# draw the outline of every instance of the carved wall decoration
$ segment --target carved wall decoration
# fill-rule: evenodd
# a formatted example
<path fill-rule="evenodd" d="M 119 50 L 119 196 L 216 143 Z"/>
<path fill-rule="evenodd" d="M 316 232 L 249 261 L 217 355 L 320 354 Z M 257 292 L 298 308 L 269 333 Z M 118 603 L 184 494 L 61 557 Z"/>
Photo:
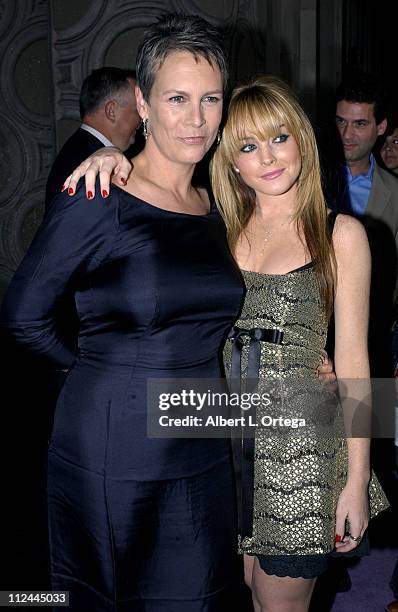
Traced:
<path fill-rule="evenodd" d="M 48 48 L 48 3 L 40 0 L 23 0 L 19 2 L 1 2 L 0 7 L 0 55 L 1 59 L 0 100 L 0 134 L 2 145 L 0 156 L 1 167 L 0 226 L 0 293 L 4 289 L 33 236 L 42 214 L 42 194 L 48 169 L 54 153 L 53 122 L 50 81 L 51 75 Z"/>

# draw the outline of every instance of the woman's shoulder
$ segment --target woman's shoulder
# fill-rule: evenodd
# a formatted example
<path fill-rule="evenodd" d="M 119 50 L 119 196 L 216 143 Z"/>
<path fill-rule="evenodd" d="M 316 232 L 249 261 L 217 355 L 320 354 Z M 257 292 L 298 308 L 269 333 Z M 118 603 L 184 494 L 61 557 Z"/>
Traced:
<path fill-rule="evenodd" d="M 351 215 L 343 213 L 335 213 L 334 211 L 330 211 L 328 214 L 329 219 L 333 214 L 335 218 L 334 225 L 335 233 L 340 234 L 344 236 L 353 232 L 360 234 L 366 234 L 362 223 L 356 218 Z"/>
<path fill-rule="evenodd" d="M 119 196 L 117 190 L 110 189 L 110 193 L 107 198 L 102 197 L 99 179 L 97 179 L 95 187 L 95 196 L 89 200 L 86 194 L 85 182 L 82 178 L 77 185 L 76 192 L 71 196 L 64 192 L 57 195 L 51 203 L 45 217 L 47 221 L 57 220 L 61 217 L 72 221 L 86 223 L 94 223 L 98 221 L 109 219 L 110 223 L 115 223 L 118 217 L 117 212 L 119 205 Z"/>
<path fill-rule="evenodd" d="M 335 215 L 333 235 L 333 245 L 337 255 L 346 252 L 351 257 L 355 256 L 356 250 L 364 247 L 368 248 L 368 241 L 365 229 L 359 220 L 348 214 L 339 213 Z"/>

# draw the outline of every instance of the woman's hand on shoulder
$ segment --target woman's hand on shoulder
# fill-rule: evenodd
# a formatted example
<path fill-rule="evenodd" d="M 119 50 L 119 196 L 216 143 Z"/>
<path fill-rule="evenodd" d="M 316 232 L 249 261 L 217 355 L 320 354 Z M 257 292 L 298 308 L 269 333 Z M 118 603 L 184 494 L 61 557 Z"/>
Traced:
<path fill-rule="evenodd" d="M 78 180 L 85 175 L 86 195 L 88 199 L 92 199 L 95 195 L 95 185 L 97 174 L 100 178 L 100 186 L 102 198 L 109 196 L 111 176 L 114 175 L 116 184 L 124 186 L 131 171 L 132 165 L 119 149 L 115 147 L 103 147 L 91 155 L 79 165 L 65 181 L 62 190 L 63 191 L 67 190 L 69 195 L 75 195 Z"/>

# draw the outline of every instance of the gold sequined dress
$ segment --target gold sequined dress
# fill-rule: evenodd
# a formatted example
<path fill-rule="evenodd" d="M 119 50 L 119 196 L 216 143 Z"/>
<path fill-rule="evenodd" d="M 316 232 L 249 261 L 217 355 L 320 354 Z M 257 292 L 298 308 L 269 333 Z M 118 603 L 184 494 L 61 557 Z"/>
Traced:
<path fill-rule="evenodd" d="M 287 427 L 281 436 L 279 426 L 272 434 L 267 427 L 256 428 L 254 439 L 233 440 L 238 486 L 238 502 L 240 517 L 239 551 L 268 557 L 283 561 L 297 555 L 309 558 L 328 555 L 334 548 L 336 503 L 346 480 L 348 455 L 346 440 L 332 435 L 299 436 L 295 429 L 290 436 Z M 284 394 L 278 408 L 291 416 L 296 412 L 303 414 L 312 401 L 317 381 L 316 372 L 323 359 L 327 332 L 327 320 L 321 300 L 317 280 L 312 263 L 280 276 L 242 271 L 247 293 L 241 315 L 225 347 L 224 358 L 227 374 L 231 377 L 232 363 L 237 340 L 240 341 L 240 370 L 241 384 L 247 381 L 250 368 L 250 354 L 256 343 L 258 352 L 258 391 L 263 381 L 267 390 L 275 391 L 275 387 L 282 386 Z M 375 515 L 389 505 L 376 478 L 372 476 L 369 488 L 371 515 Z M 297 574 L 278 570 L 279 565 L 268 572 L 280 575 L 301 575 L 308 577 L 322 572 L 326 568 L 308 575 L 300 569 Z M 253 469 L 250 477 L 244 463 L 250 455 L 250 443 L 252 450 Z M 269 407 L 257 408 L 257 421 L 269 411 Z M 244 457 L 243 464 L 235 456 L 240 452 Z"/>

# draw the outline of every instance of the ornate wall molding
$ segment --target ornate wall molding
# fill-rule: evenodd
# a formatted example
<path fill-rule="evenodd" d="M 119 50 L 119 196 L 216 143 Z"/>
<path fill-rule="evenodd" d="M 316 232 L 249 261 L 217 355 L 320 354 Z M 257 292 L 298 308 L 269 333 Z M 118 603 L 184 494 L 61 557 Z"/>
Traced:
<path fill-rule="evenodd" d="M 43 193 L 47 174 L 54 150 L 53 116 L 49 110 L 51 106 L 50 69 L 48 47 L 48 5 L 46 1 L 22 0 L 18 2 L 0 2 L 0 136 L 3 146 L 0 155 L 1 168 L 0 175 L 2 186 L 0 200 L 0 294 L 7 284 L 31 240 L 42 214 Z"/>

